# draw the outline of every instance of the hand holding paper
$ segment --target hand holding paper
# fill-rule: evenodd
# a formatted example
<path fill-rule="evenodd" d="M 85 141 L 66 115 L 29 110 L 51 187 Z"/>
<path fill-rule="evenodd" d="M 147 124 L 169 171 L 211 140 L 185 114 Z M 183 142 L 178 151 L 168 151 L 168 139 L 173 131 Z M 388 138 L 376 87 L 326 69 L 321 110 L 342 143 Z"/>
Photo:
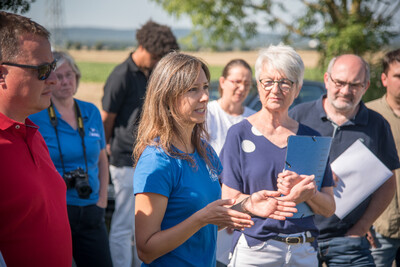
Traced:
<path fill-rule="evenodd" d="M 336 216 L 342 219 L 361 203 L 366 198 L 370 195 L 388 179 L 394 174 L 359 140 L 357 140 L 338 157 L 331 165 L 332 171 L 336 174 L 339 179 L 337 185 L 334 189 L 334 196 L 336 203 Z"/>

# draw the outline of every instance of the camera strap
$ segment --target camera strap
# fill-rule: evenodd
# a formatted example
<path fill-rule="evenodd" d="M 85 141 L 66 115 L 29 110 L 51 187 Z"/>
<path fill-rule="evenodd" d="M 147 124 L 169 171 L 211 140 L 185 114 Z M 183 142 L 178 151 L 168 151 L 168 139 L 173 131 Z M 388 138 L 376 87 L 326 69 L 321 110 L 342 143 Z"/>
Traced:
<path fill-rule="evenodd" d="M 81 138 L 82 142 L 83 154 L 85 162 L 85 166 L 86 168 L 85 173 L 88 174 L 88 166 L 86 154 L 86 148 L 84 139 L 85 133 L 84 127 L 83 120 L 79 107 L 75 99 L 74 98 L 74 103 L 75 115 L 77 120 L 78 128 L 78 132 Z M 52 101 L 51 102 L 51 103 L 47 110 L 48 110 L 48 114 L 50 119 L 50 121 L 55 130 L 57 140 L 61 163 L 63 171 L 63 174 L 65 174 L 65 170 L 63 158 L 60 143 L 57 127 L 58 126 L 58 122 L 55 111 Z"/>

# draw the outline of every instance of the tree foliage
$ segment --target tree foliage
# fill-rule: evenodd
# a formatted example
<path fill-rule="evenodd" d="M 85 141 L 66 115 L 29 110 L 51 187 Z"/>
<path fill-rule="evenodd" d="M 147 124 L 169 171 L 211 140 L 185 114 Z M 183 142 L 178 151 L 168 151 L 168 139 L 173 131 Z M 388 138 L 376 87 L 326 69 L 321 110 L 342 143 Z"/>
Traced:
<path fill-rule="evenodd" d="M 37 0 L 1 0 L 0 3 L 0 10 L 10 11 L 14 13 L 19 13 L 23 14 L 29 11 L 30 7 L 30 5 L 36 1 Z"/>
<path fill-rule="evenodd" d="M 287 1 L 275 0 L 152 0 L 161 5 L 167 12 L 178 17 L 184 14 L 190 16 L 193 25 L 192 38 L 199 42 L 214 46 L 219 42 L 229 43 L 235 40 L 245 40 L 256 35 L 260 27 L 284 28 L 287 33 L 284 40 L 289 41 L 296 35 L 318 40 L 317 50 L 321 53 L 321 66 L 327 65 L 325 59 L 329 59 L 333 56 L 344 53 L 353 53 L 361 56 L 368 52 L 374 52 L 380 50 L 383 46 L 388 44 L 391 38 L 399 34 L 399 27 L 393 27 L 393 19 L 395 15 L 399 16 L 400 0 L 297 0 L 303 8 L 295 11 L 293 4 L 294 0 Z M 291 18 L 285 20 L 283 17 Z"/>

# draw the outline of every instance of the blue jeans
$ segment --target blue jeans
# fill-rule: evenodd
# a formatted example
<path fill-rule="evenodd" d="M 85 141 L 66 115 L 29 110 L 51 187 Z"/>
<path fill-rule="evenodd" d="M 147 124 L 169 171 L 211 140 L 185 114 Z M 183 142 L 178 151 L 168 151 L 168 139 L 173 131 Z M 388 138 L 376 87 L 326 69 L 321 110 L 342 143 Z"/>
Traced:
<path fill-rule="evenodd" d="M 391 267 L 395 259 L 400 247 L 400 239 L 397 239 L 385 237 L 378 233 L 378 232 L 371 230 L 372 235 L 374 236 L 377 247 L 378 248 L 372 248 L 371 250 L 375 263 L 377 267 Z"/>
<path fill-rule="evenodd" d="M 318 240 L 319 250 L 318 256 L 319 260 L 319 266 L 321 266 L 324 261 L 328 267 L 333 267 L 337 266 L 343 267 L 347 266 L 350 267 L 371 267 L 375 266 L 374 261 L 369 248 L 369 243 L 366 237 L 337 237 L 329 240 L 319 241 Z"/>

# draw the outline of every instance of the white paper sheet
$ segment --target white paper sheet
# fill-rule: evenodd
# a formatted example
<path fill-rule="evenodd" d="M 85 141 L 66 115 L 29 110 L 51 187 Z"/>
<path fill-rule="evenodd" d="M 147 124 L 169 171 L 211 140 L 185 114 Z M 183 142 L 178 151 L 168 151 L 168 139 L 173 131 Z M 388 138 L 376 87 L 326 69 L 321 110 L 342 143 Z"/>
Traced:
<path fill-rule="evenodd" d="M 331 165 L 332 171 L 338 176 L 339 181 L 334 189 L 334 196 L 336 203 L 336 216 L 342 219 L 384 183 L 389 178 L 393 175 L 393 173 L 359 140 L 357 140 L 338 157 Z"/>

